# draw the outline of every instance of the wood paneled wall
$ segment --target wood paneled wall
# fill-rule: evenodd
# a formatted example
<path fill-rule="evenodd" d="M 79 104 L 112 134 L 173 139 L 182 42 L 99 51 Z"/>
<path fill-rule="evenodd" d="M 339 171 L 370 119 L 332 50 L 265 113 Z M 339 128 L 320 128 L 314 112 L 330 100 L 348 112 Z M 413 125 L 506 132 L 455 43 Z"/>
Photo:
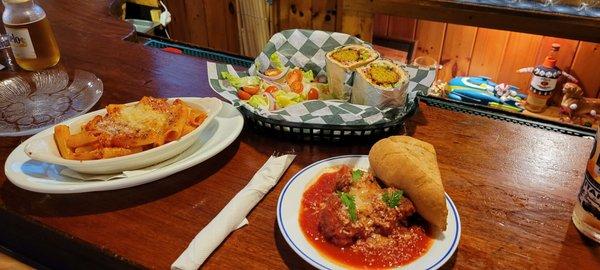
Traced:
<path fill-rule="evenodd" d="M 509 83 L 527 90 L 530 78 L 529 74 L 516 74 L 516 70 L 522 67 L 532 66 L 542 62 L 549 51 L 552 43 L 560 43 L 561 47 L 558 57 L 558 66 L 578 78 L 588 97 L 600 97 L 600 44 L 536 35 L 477 27 L 466 26 L 382 15 L 376 15 L 374 22 L 374 36 L 400 40 L 412 40 L 416 42 L 414 57 L 428 55 L 436 59 L 444 66 L 439 75 L 439 79 L 446 81 L 455 76 L 473 75 L 485 75 L 496 81 Z"/>
<path fill-rule="evenodd" d="M 444 66 L 439 75 L 439 79 L 448 80 L 455 76 L 473 75 L 485 75 L 496 81 L 510 83 L 526 91 L 531 75 L 515 73 L 518 68 L 532 66 L 543 61 L 553 42 L 561 43 L 558 62 L 559 66 L 579 79 L 588 97 L 600 97 L 600 44 L 522 33 L 414 19 L 377 14 L 373 23 L 373 36 L 399 40 L 416 41 L 414 56 L 430 55 Z M 236 12 L 238 8 L 235 0 L 168 0 L 167 4 L 172 14 L 172 22 L 168 28 L 173 39 L 233 53 L 241 53 Z M 333 31 L 344 23 L 336 12 L 339 0 L 274 0 L 275 31 L 293 28 L 317 29 Z M 368 40 L 372 37 L 361 37 Z"/>
<path fill-rule="evenodd" d="M 334 31 L 337 23 L 336 8 L 337 4 L 337 0 L 275 0 L 278 13 L 278 22 L 277 29 L 281 30 L 297 28 L 308 29 L 316 29 L 328 31 Z"/>
<path fill-rule="evenodd" d="M 239 40 L 236 12 L 237 8 L 235 0 L 166 0 L 166 4 L 172 15 L 172 21 L 167 27 L 172 39 L 218 50 L 236 53 L 240 53 Z"/>

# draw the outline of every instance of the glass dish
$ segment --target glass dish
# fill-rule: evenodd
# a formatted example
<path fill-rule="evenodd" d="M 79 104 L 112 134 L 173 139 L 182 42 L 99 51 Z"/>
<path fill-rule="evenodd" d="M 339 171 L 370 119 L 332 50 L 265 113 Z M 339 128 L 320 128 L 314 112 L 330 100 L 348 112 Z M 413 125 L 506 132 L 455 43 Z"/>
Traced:
<path fill-rule="evenodd" d="M 68 73 L 65 68 L 59 67 L 32 73 L 22 73 L 10 78 L 0 81 L 0 136 L 22 136 L 34 134 L 48 127 L 70 118 L 84 114 L 99 100 L 103 92 L 103 82 L 92 73 L 81 70 L 74 70 Z"/>

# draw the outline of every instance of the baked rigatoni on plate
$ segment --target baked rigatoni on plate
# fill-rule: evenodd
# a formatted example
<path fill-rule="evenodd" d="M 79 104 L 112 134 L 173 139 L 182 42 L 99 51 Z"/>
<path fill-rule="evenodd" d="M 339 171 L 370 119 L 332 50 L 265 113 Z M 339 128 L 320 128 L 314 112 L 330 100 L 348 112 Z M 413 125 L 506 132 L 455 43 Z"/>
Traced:
<path fill-rule="evenodd" d="M 93 112 L 65 122 L 52 128 L 53 134 L 31 142 L 25 147 L 25 151 L 31 159 L 65 166 L 75 171 L 92 174 L 103 174 L 114 173 L 146 167 L 168 159 L 182 152 L 194 143 L 200 131 L 209 124 L 222 107 L 222 102 L 215 98 L 178 98 L 166 99 L 144 98 L 138 102 L 125 104 L 109 105 L 106 109 Z"/>

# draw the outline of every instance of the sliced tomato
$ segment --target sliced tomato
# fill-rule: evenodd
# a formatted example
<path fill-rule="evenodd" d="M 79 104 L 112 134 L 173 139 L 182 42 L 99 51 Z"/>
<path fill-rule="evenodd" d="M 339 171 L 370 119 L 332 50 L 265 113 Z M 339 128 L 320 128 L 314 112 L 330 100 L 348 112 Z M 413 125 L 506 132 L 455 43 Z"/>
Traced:
<path fill-rule="evenodd" d="M 291 83 L 290 87 L 293 92 L 298 93 L 302 93 L 303 91 L 303 85 L 301 81 L 295 81 Z"/>
<path fill-rule="evenodd" d="M 312 88 L 308 91 L 307 95 L 307 99 L 310 100 L 317 100 L 319 98 L 319 94 L 317 89 L 316 88 Z"/>
<path fill-rule="evenodd" d="M 295 69 L 288 73 L 286 80 L 287 84 L 291 86 L 292 83 L 297 82 L 301 82 L 303 77 L 302 73 L 299 69 Z"/>
<path fill-rule="evenodd" d="M 269 93 L 273 93 L 277 91 L 278 91 L 278 90 L 277 86 L 271 85 L 272 86 L 268 86 L 265 90 L 265 92 Z"/>
<path fill-rule="evenodd" d="M 237 93 L 238 97 L 242 100 L 248 100 L 250 99 L 252 95 L 247 92 L 244 91 L 240 89 Z"/>
<path fill-rule="evenodd" d="M 259 91 L 259 86 L 244 86 L 243 85 L 242 90 L 252 95 L 254 95 L 258 93 Z"/>

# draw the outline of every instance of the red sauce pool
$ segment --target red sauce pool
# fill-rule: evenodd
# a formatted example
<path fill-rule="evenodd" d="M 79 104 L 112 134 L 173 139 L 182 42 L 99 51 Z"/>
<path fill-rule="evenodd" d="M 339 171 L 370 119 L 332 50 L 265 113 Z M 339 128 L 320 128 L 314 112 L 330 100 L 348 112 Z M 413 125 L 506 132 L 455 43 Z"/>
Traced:
<path fill-rule="evenodd" d="M 413 261 L 427 252 L 433 242 L 430 236 L 428 236 L 425 226 L 414 225 L 408 228 L 408 232 L 412 236 L 390 249 L 381 250 L 381 252 L 371 253 L 367 254 L 347 247 L 342 248 L 334 245 L 326 241 L 318 229 L 319 212 L 317 210 L 319 205 L 325 201 L 335 189 L 336 176 L 340 171 L 322 174 L 317 181 L 304 192 L 302 200 L 302 205 L 299 220 L 302 230 L 309 241 L 319 252 L 337 263 L 347 267 L 356 268 L 385 269 L 404 265 Z"/>

